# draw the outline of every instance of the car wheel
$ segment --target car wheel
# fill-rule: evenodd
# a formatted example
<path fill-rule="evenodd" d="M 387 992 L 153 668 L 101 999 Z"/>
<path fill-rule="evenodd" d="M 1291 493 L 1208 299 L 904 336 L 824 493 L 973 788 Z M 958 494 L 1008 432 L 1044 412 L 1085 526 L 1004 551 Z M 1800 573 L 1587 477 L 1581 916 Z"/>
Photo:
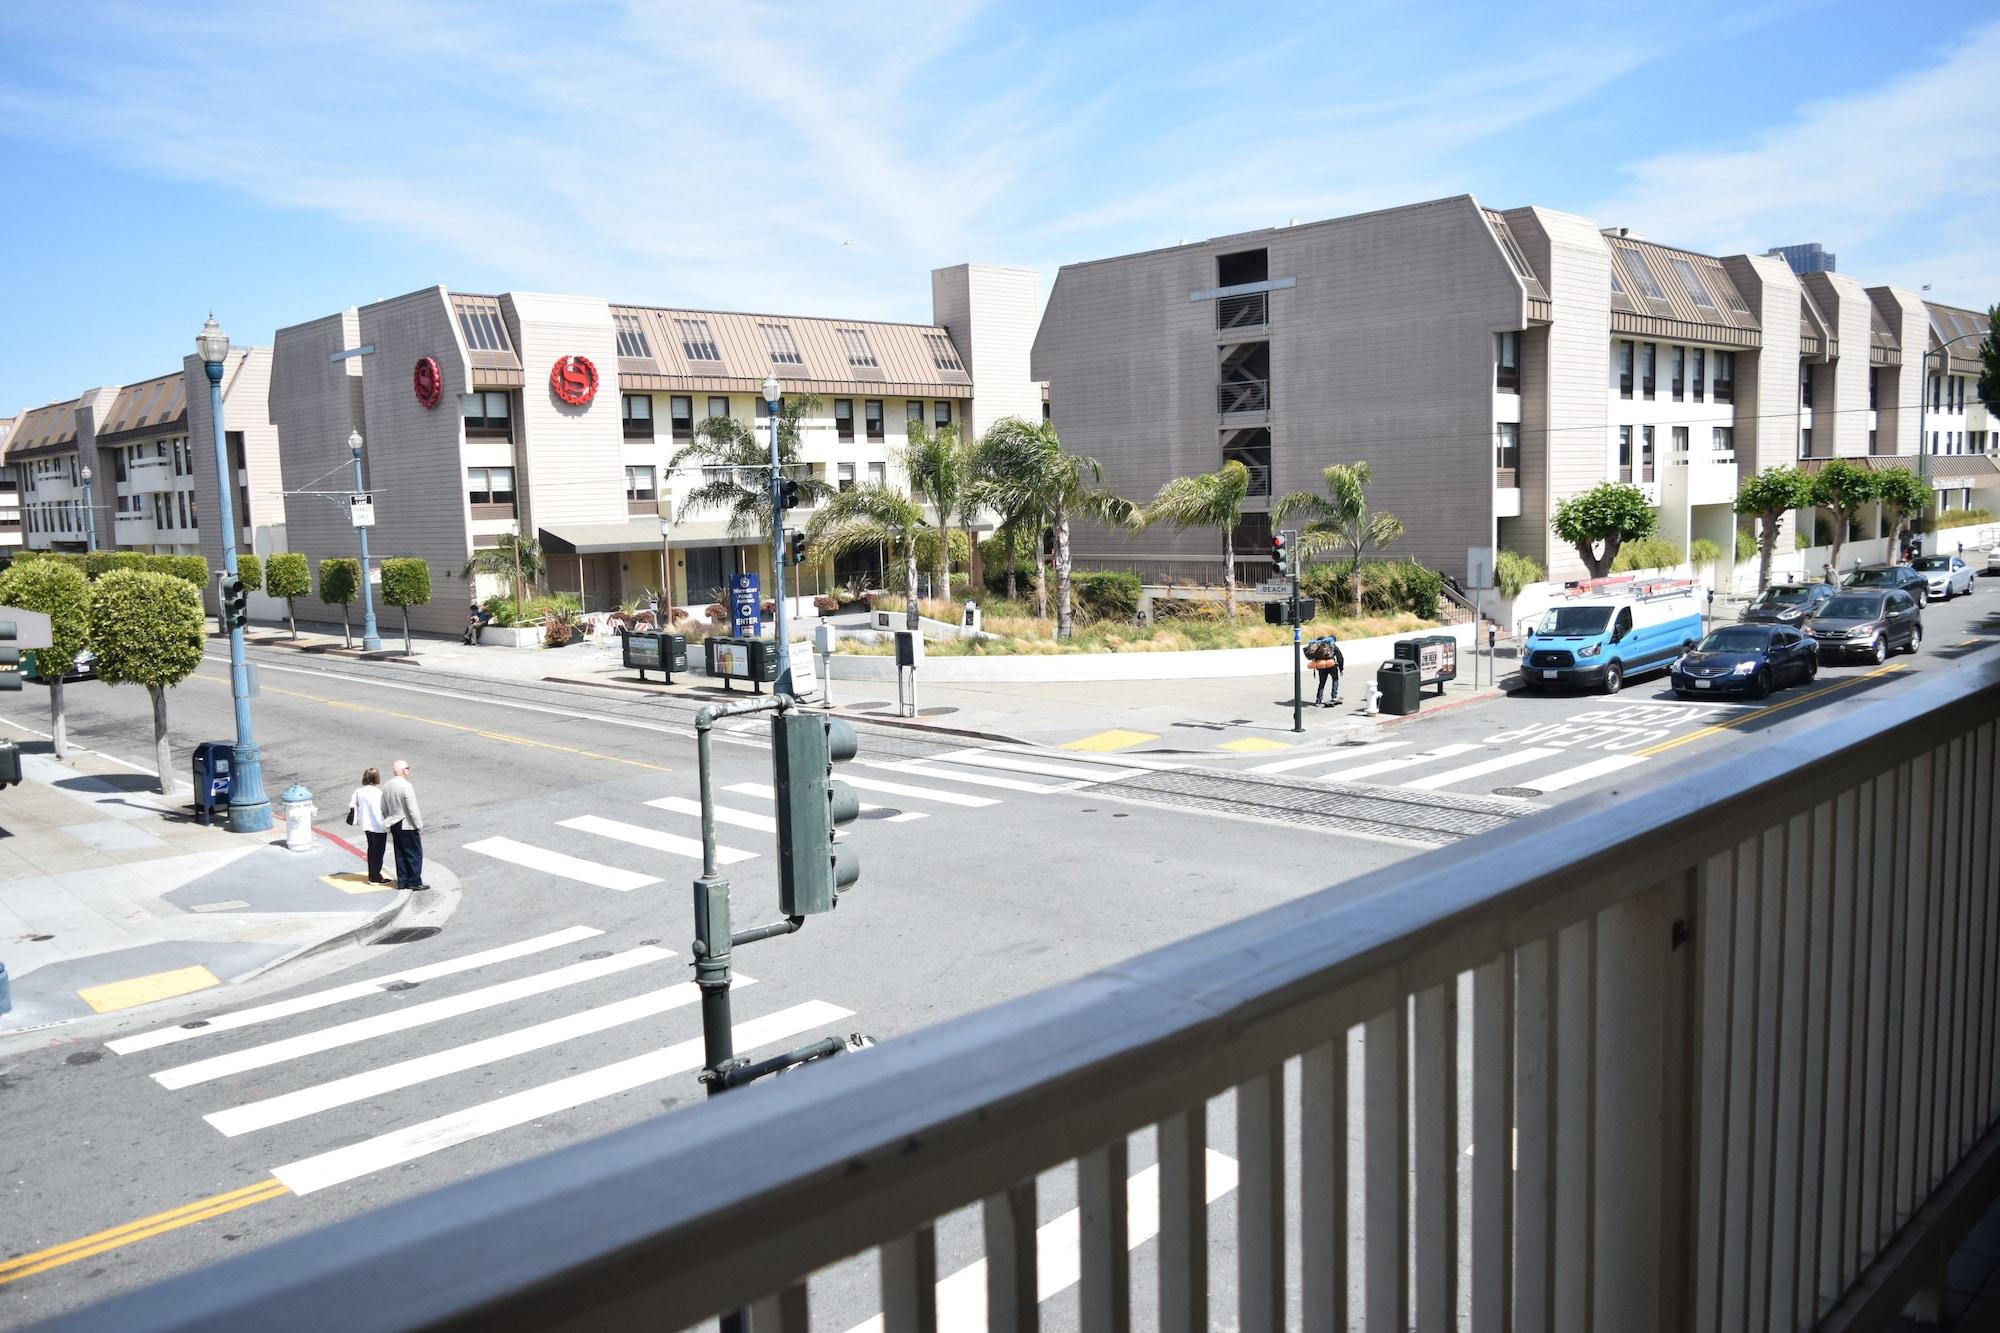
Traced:
<path fill-rule="evenodd" d="M 1773 687 L 1773 681 L 1772 674 L 1768 668 L 1760 669 L 1754 678 L 1750 693 L 1750 697 L 1754 699 L 1764 699 L 1771 694 Z"/>
<path fill-rule="evenodd" d="M 1888 655 L 1888 648 L 1885 634 L 1878 634 L 1872 642 L 1868 651 L 1868 656 L 1874 664 L 1879 665 L 1885 662 Z"/>
<path fill-rule="evenodd" d="M 1905 649 L 1908 654 L 1915 655 L 1919 650 L 1921 646 L 1923 635 L 1922 629 L 1920 625 L 1913 628 L 1911 635 Z"/>
<path fill-rule="evenodd" d="M 1816 656 L 1808 660 L 1804 675 L 1804 683 L 1812 683 L 1816 678 L 1819 671 L 1819 663 Z"/>
<path fill-rule="evenodd" d="M 1608 695 L 1614 695 L 1618 693 L 1622 685 L 1622 670 L 1620 664 L 1614 662 L 1607 666 L 1603 681 L 1603 692 Z"/>

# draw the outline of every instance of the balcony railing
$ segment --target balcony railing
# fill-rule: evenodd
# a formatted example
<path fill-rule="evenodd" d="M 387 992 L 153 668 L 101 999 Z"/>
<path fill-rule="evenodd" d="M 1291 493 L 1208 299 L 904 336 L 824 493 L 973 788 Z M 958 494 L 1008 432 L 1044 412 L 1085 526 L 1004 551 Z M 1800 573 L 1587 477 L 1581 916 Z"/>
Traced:
<path fill-rule="evenodd" d="M 1264 412 L 1269 410 L 1269 382 L 1265 380 L 1225 381 L 1217 386 L 1218 412 L 1224 414 L 1248 412 Z"/>
<path fill-rule="evenodd" d="M 1840 715 L 1524 819 L 1467 847 L 1447 848 L 1125 962 L 1103 972 L 887 1042 L 879 1048 L 522 1162 L 111 1300 L 61 1322 L 70 1330 L 681 1328 L 748 1304 L 755 1330 L 807 1328 L 809 1275 L 864 1250 L 876 1251 L 886 1330 L 935 1328 L 941 1217 L 977 1205 L 981 1226 L 952 1219 L 951 1251 L 983 1250 L 978 1290 L 994 1331 L 1037 1326 L 1039 1193 L 1076 1198 L 1080 1328 L 1207 1328 L 1210 1265 L 1229 1263 L 1238 1327 L 1284 1329 L 1294 1288 L 1306 1329 L 1453 1328 L 1463 1303 L 1471 1329 L 1727 1330 L 1884 1328 L 1911 1299 L 1938 1296 L 1948 1254 L 2000 1187 L 2000 805 L 2000 663 L 1974 658 Z M 1128 1248 L 1157 1222 L 1157 1286 L 1134 1292 Z M 1234 1222 L 1212 1228 L 1207 1198 L 1229 1189 L 1214 1167 L 1218 1151 L 1234 1156 Z M 1154 1158 L 1157 1187 L 1131 1211 L 1130 1156 Z M 1210 1099 L 1230 1093 L 1229 1131 L 1209 1120 Z"/>
<path fill-rule="evenodd" d="M 1518 489 L 1518 469 L 1513 467 L 1498 467 L 1496 471 L 1496 479 L 1495 484 L 1497 489 Z"/>
<path fill-rule="evenodd" d="M 1216 301 L 1217 330 L 1232 331 L 1264 327 L 1268 325 L 1268 292 L 1257 292 L 1223 297 Z"/>

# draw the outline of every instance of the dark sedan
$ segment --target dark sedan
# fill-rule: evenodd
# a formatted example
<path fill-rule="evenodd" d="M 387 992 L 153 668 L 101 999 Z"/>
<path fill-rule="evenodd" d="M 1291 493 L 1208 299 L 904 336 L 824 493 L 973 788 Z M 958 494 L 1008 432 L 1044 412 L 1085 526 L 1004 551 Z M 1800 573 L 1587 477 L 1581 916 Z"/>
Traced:
<path fill-rule="evenodd" d="M 1774 585 L 1763 592 L 1745 609 L 1740 618 L 1743 623 L 1799 625 L 1813 616 L 1838 590 L 1826 582 Z"/>
<path fill-rule="evenodd" d="M 1669 680 L 1676 694 L 1686 699 L 1702 695 L 1739 694 L 1759 699 L 1791 682 L 1809 683 L 1818 673 L 1818 657 L 1814 642 L 1795 629 L 1778 625 L 1735 625 L 1712 631 L 1674 663 Z"/>
<path fill-rule="evenodd" d="M 1806 629 L 1817 644 L 1822 657 L 1859 656 L 1880 664 L 1890 652 L 1899 649 L 1915 654 L 1922 641 L 1921 611 L 1915 599 L 1904 590 L 1870 590 L 1844 591 L 1829 601 Z"/>
<path fill-rule="evenodd" d="M 1896 590 L 1906 592 L 1921 606 L 1929 601 L 1929 581 L 1927 576 L 1909 565 L 1869 565 L 1853 570 L 1843 581 L 1843 589 Z"/>

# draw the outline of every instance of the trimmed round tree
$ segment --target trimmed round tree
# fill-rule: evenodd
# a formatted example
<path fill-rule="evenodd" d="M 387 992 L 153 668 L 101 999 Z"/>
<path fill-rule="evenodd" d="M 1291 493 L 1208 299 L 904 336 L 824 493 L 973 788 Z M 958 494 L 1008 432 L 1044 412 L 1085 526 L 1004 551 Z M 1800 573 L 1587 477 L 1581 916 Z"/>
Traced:
<path fill-rule="evenodd" d="M 272 555 L 264 572 L 266 590 L 272 597 L 282 597 L 287 602 L 287 617 L 292 639 L 297 639 L 295 611 L 295 598 L 309 594 L 311 585 L 307 557 L 301 552 L 283 552 Z"/>
<path fill-rule="evenodd" d="M 1850 527 L 1860 509 L 1878 496 L 1878 476 L 1839 457 L 1825 461 L 1811 479 L 1810 498 L 1812 503 L 1829 511 L 1833 519 L 1833 533 L 1829 561 L 1837 573 L 1840 555 Z"/>
<path fill-rule="evenodd" d="M 237 560 L 239 578 L 248 591 L 258 591 L 262 588 L 263 576 L 263 564 L 261 558 L 253 554 L 238 553 Z"/>
<path fill-rule="evenodd" d="M 321 560 L 318 567 L 319 590 L 318 595 L 323 604 L 341 606 L 345 647 L 352 648 L 352 640 L 349 608 L 359 593 L 360 570 L 358 560 L 352 558 L 340 557 Z"/>
<path fill-rule="evenodd" d="M 1905 467 L 1888 467 L 1875 475 L 1876 497 L 1889 521 L 1889 562 L 1899 563 L 1902 533 L 1915 516 L 1923 514 L 1929 506 L 1932 498 L 1931 490 L 1922 479 Z"/>
<path fill-rule="evenodd" d="M 1743 480 L 1733 508 L 1738 515 L 1753 518 L 1758 521 L 1759 591 L 1769 587 L 1775 549 L 1784 515 L 1811 504 L 1811 479 L 1794 467 L 1775 467 Z"/>
<path fill-rule="evenodd" d="M 408 607 L 427 604 L 431 597 L 431 584 L 428 564 L 422 558 L 385 558 L 381 563 L 383 600 L 388 605 L 398 607 L 402 612 L 406 656 L 412 651 L 408 615 Z"/>
<path fill-rule="evenodd" d="M 1609 572 L 1623 542 L 1652 536 L 1658 528 L 1658 515 L 1637 486 L 1608 482 L 1559 502 L 1550 526 L 1557 537 L 1572 544 L 1593 578 L 1602 578 Z"/>
<path fill-rule="evenodd" d="M 90 639 L 99 678 L 109 685 L 138 684 L 148 688 L 152 700 L 159 789 L 163 796 L 171 791 L 172 764 L 167 728 L 165 691 L 191 675 L 201 663 L 206 635 L 200 593 L 196 585 L 170 575 L 138 571 L 113 571 L 97 581 L 90 602 Z"/>
<path fill-rule="evenodd" d="M 0 605 L 47 614 L 50 620 L 51 647 L 34 650 L 37 675 L 47 682 L 50 694 L 50 715 L 53 752 L 59 759 L 66 755 L 66 720 L 63 678 L 74 669 L 77 656 L 88 646 L 91 585 L 82 573 L 67 563 L 47 560 L 20 562 L 0 574 Z"/>

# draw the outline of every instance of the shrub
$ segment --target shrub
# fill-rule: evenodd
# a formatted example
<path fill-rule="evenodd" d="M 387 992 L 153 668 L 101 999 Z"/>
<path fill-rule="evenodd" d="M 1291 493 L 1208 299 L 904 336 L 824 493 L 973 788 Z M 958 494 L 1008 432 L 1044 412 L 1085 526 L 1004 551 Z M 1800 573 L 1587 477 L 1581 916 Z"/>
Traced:
<path fill-rule="evenodd" d="M 256 554 L 239 553 L 237 557 L 238 578 L 249 591 L 257 591 L 262 588 L 263 574 L 263 562 Z"/>
<path fill-rule="evenodd" d="M 205 557 L 197 555 L 153 555 L 145 557 L 145 570 L 177 578 L 198 588 L 206 587 L 209 577 L 209 567 Z"/>
<path fill-rule="evenodd" d="M 1795 532 L 1794 549 L 1802 551 L 1808 548 L 1813 544 L 1804 532 Z"/>
<path fill-rule="evenodd" d="M 90 599 L 90 635 L 98 677 L 110 686 L 129 683 L 145 685 L 152 697 L 156 752 L 161 794 L 171 791 L 172 770 L 167 731 L 165 690 L 190 676 L 202 661 L 205 631 L 199 588 L 179 578 L 150 572 L 115 570 L 101 578 Z"/>
<path fill-rule="evenodd" d="M 1076 606 L 1087 616 L 1097 619 L 1129 620 L 1137 614 L 1141 593 L 1141 582 L 1137 573 L 1130 571 L 1090 571 L 1072 574 L 1072 591 Z"/>
<path fill-rule="evenodd" d="M 830 615 L 837 612 L 841 604 L 838 599 L 828 595 L 822 594 L 814 598 L 814 608 L 820 615 Z"/>
<path fill-rule="evenodd" d="M 1496 585 L 1503 596 L 1511 600 L 1527 585 L 1547 580 L 1547 571 L 1540 563 L 1518 552 L 1502 549 L 1497 553 L 1494 572 Z"/>
<path fill-rule="evenodd" d="M 351 626 L 349 608 L 359 594 L 360 572 L 358 559 L 344 557 L 323 559 L 318 566 L 318 598 L 323 604 L 340 606 L 342 612 L 344 641 L 347 647 L 352 647 Z"/>
<path fill-rule="evenodd" d="M 119 555 L 135 553 L 105 552 L 101 551 L 87 554 L 84 559 L 84 572 L 88 578 L 93 580 L 115 568 L 121 568 L 119 564 L 114 563 L 114 558 Z"/>
<path fill-rule="evenodd" d="M 1993 514 L 1991 510 L 1983 508 L 1970 508 L 1965 510 L 1945 511 L 1935 515 L 1933 525 L 1937 528 L 1958 527 L 1984 524 L 1992 522 Z"/>
<path fill-rule="evenodd" d="M 409 606 L 427 604 L 431 598 L 431 584 L 428 564 L 423 559 L 402 557 L 383 559 L 381 566 L 382 591 L 384 603 L 402 610 L 406 654 L 411 651 L 408 611 Z"/>
<path fill-rule="evenodd" d="M 1368 561 L 1361 566 L 1361 602 L 1364 613 L 1384 614 L 1405 611 L 1431 620 L 1438 616 L 1445 586 L 1441 575 L 1411 561 Z M 1350 576 L 1351 562 L 1321 562 L 1308 565 L 1300 578 L 1301 593 L 1314 598 L 1324 608 L 1351 607 L 1354 599 Z"/>
<path fill-rule="evenodd" d="M 1713 541 L 1705 538 L 1698 538 L 1691 543 L 1689 554 L 1691 563 L 1697 567 L 1713 566 L 1721 559 L 1722 551 L 1721 547 Z"/>
<path fill-rule="evenodd" d="M 1657 537 L 1643 537 L 1623 544 L 1611 566 L 1611 572 L 1616 573 L 1646 569 L 1669 568 L 1682 564 L 1685 554 L 1670 541 Z"/>
<path fill-rule="evenodd" d="M 1739 529 L 1735 536 L 1735 548 L 1736 558 L 1739 563 L 1751 561 L 1758 557 L 1758 545 L 1756 537 L 1747 530 Z"/>
<path fill-rule="evenodd" d="M 287 605 L 287 616 L 293 638 L 297 638 L 294 599 L 310 592 L 309 570 L 305 554 L 296 552 L 281 552 L 271 556 L 264 571 L 266 590 L 271 596 L 285 598 Z"/>
<path fill-rule="evenodd" d="M 52 746 L 58 759 L 67 754 L 65 705 L 62 678 L 74 668 L 75 659 L 88 644 L 89 616 L 92 586 L 84 576 L 64 562 L 18 559 L 12 567 L 0 573 L 0 604 L 39 612 L 49 616 L 51 647 L 33 650 L 37 675 L 49 685 Z"/>

